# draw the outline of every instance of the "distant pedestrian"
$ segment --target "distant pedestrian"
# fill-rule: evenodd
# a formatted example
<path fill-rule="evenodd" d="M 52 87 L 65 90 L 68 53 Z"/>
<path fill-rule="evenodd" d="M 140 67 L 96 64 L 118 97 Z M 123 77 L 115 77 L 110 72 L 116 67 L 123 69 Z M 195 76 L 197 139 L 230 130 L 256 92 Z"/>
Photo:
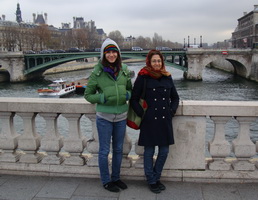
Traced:
<path fill-rule="evenodd" d="M 160 51 L 156 50 L 150 50 L 146 59 L 146 66 L 142 68 L 139 72 L 134 85 L 130 102 L 137 115 L 143 118 L 140 128 L 140 133 L 138 143 L 139 146 L 144 146 L 144 170 L 148 185 L 150 190 L 155 193 L 159 193 L 166 188 L 160 181 L 161 175 L 169 150 L 169 145 L 175 144 L 174 143 L 172 124 L 172 118 L 176 112 L 179 104 L 179 97 L 170 73 L 165 68 L 163 57 Z M 147 106 L 146 114 L 139 103 L 139 102 L 144 86 L 144 81 L 146 81 L 146 90 L 144 99 L 146 100 Z M 158 146 L 158 155 L 155 163 L 153 163 L 153 158 L 156 146 Z"/>
<path fill-rule="evenodd" d="M 93 71 L 89 79 L 84 95 L 85 99 L 91 103 L 96 104 L 96 122 L 99 140 L 99 154 L 98 158 L 101 180 L 105 189 L 112 192 L 118 192 L 122 189 L 126 189 L 127 185 L 120 180 L 120 171 L 123 153 L 123 146 L 126 129 L 126 122 L 128 107 L 127 101 L 130 99 L 131 95 L 132 86 L 130 74 L 126 65 L 121 63 L 121 52 L 116 42 L 108 38 L 103 43 L 101 49 L 101 57 L 99 61 L 95 66 Z M 110 151 L 110 146 L 112 140 L 112 172 L 110 177 L 108 157 Z"/>

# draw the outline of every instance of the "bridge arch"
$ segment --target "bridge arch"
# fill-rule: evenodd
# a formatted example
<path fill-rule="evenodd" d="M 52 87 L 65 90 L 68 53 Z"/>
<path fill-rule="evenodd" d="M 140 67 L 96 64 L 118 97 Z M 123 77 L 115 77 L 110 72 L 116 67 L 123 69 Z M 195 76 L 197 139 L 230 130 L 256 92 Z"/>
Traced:
<path fill-rule="evenodd" d="M 205 59 L 204 58 L 203 64 L 203 68 L 207 66 L 209 64 L 213 62 L 219 61 L 217 62 L 223 63 L 223 61 L 227 61 L 232 65 L 233 73 L 240 76 L 247 78 L 248 77 L 250 72 L 248 72 L 248 68 L 247 67 L 249 63 L 247 62 L 249 61 L 238 56 L 231 56 L 223 57 L 215 55 L 213 56 L 209 56 L 209 58 Z M 223 67 L 224 69 L 226 68 L 224 67 Z"/>
<path fill-rule="evenodd" d="M 193 51 L 187 53 L 188 65 L 188 71 L 184 74 L 185 78 L 192 80 L 202 80 L 202 74 L 203 70 L 208 64 L 217 62 L 219 63 L 223 63 L 221 67 L 213 66 L 215 67 L 222 70 L 229 71 L 225 66 L 231 66 L 232 64 L 232 68 L 231 72 L 245 78 L 249 78 L 251 73 L 252 59 L 252 53 L 245 51 L 235 51 L 235 52 L 216 50 L 218 51 L 204 51 L 206 52 L 197 51 L 193 52 Z M 231 65 L 227 64 L 230 63 Z"/>

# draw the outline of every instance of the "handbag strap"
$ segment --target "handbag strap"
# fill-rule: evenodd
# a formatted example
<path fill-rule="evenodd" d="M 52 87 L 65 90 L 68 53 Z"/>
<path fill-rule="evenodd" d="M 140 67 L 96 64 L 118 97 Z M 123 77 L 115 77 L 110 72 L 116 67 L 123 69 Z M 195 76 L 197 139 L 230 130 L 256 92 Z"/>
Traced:
<path fill-rule="evenodd" d="M 144 78 L 144 84 L 142 94 L 141 93 L 141 98 L 144 99 L 146 90 L 146 78 Z"/>

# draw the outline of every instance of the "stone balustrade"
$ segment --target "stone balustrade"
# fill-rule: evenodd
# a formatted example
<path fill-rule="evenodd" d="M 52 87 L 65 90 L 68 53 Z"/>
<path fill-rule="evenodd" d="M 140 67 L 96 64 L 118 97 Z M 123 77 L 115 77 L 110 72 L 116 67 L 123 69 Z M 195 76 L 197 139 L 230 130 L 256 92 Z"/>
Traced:
<path fill-rule="evenodd" d="M 98 162 L 98 137 L 96 126 L 94 105 L 90 104 L 83 99 L 55 99 L 33 98 L 0 98 L 0 172 L 7 174 L 58 176 L 99 177 Z M 258 146 L 258 102 L 242 101 L 182 101 L 173 120 L 175 139 L 175 145 L 170 146 L 170 153 L 164 168 L 162 179 L 167 180 L 184 181 L 249 182 L 258 181 L 258 160 L 257 156 Z M 144 179 L 143 164 L 143 147 L 137 146 L 137 131 L 128 128 L 124 143 L 123 158 L 121 174 L 125 179 Z M 233 136 L 227 132 L 234 132 Z M 136 137 L 134 141 L 131 136 Z M 85 129 L 85 123 L 88 124 Z"/>

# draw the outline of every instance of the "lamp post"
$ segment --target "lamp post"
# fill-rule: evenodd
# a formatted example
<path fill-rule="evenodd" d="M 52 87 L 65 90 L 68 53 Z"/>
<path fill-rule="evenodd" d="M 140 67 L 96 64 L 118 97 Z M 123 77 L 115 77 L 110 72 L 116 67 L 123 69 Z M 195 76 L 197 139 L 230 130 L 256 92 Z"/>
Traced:
<path fill-rule="evenodd" d="M 190 36 L 188 36 L 188 49 L 190 46 Z"/>
<path fill-rule="evenodd" d="M 185 42 L 185 37 L 184 39 L 184 43 L 183 48 L 185 48 L 186 47 Z"/>
<path fill-rule="evenodd" d="M 200 48 L 202 48 L 202 36 L 200 36 Z"/>

